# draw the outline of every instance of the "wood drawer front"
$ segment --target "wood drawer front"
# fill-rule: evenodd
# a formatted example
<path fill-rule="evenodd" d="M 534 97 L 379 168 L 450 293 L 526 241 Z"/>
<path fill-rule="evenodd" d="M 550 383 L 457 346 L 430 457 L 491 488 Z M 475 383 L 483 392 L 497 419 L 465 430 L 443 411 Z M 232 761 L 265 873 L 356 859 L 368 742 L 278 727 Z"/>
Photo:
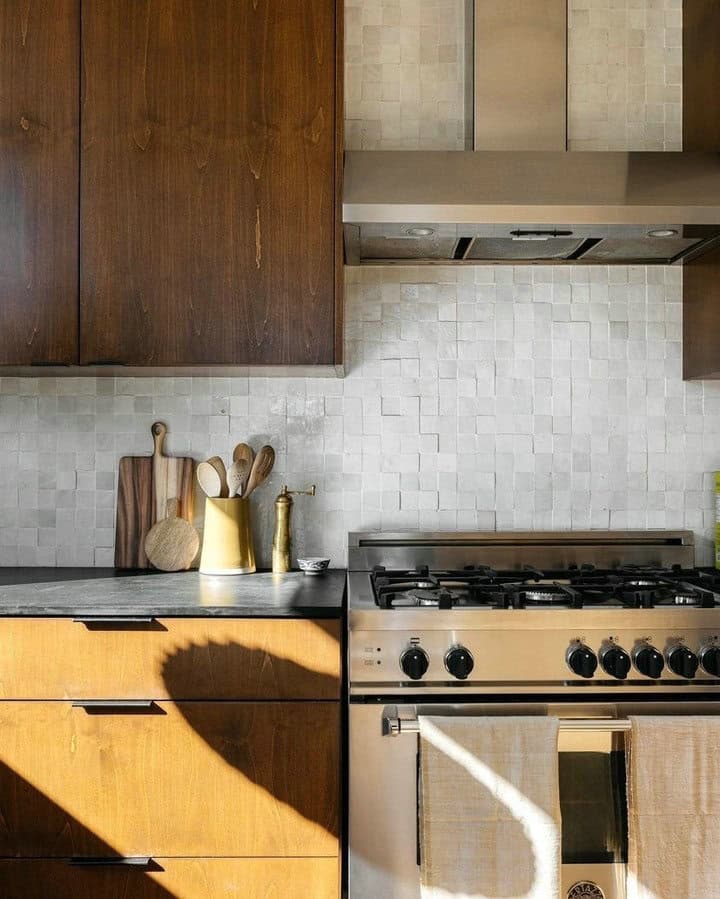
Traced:
<path fill-rule="evenodd" d="M 69 619 L 0 619 L 0 699 L 120 698 L 193 700 L 200 699 L 338 699 L 340 694 L 340 622 L 302 619 L 159 619 L 146 623 L 117 622 L 88 625 Z"/>
<path fill-rule="evenodd" d="M 227 899 L 336 899 L 339 895 L 339 865 L 337 860 L 324 858 L 294 859 L 154 859 L 148 869 L 121 867 L 78 867 L 62 861 L 34 860 L 0 860 L 0 899 L 76 899 L 83 896 L 93 899 Z"/>
<path fill-rule="evenodd" d="M 157 703 L 150 713 L 118 709 L 88 711 L 65 702 L 20 702 L 0 702 L 0 857 L 168 856 L 334 856 L 338 853 L 339 735 L 340 704 L 332 702 L 223 702 Z"/>

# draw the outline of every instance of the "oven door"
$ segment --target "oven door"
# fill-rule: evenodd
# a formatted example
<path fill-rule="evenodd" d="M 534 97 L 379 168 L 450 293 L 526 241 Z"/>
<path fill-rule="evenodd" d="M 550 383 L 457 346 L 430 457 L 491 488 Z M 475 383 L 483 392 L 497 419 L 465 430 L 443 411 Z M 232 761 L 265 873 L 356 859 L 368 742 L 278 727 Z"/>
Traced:
<path fill-rule="evenodd" d="M 563 847 L 562 896 L 574 899 L 624 899 L 627 852 L 627 810 L 625 768 L 625 734 L 616 723 L 637 714 L 718 714 L 718 705 L 702 703 L 585 704 L 581 705 L 491 704 L 480 702 L 455 705 L 450 703 L 392 707 L 379 704 L 350 704 L 349 863 L 349 899 L 420 899 L 420 864 L 418 784 L 419 745 L 416 730 L 417 715 L 553 715 L 563 719 L 579 719 L 592 723 L 585 729 L 561 728 L 558 746 Z M 394 736 L 388 722 L 400 719 L 400 733 Z"/>

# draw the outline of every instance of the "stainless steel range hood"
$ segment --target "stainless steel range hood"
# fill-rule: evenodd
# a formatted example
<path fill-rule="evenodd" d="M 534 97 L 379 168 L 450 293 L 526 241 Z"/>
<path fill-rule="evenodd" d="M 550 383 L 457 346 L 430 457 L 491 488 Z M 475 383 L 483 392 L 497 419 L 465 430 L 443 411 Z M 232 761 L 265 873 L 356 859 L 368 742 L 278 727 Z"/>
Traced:
<path fill-rule="evenodd" d="M 346 153 L 343 213 L 347 264 L 479 264 L 486 263 L 673 264 L 695 258 L 720 242 L 720 154 L 521 151 L 354 151 Z"/>

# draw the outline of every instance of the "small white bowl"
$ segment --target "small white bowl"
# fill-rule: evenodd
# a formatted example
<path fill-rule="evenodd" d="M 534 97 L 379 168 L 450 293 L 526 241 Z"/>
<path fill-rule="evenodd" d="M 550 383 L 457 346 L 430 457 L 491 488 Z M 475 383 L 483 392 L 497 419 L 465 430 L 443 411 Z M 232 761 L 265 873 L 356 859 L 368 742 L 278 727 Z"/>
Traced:
<path fill-rule="evenodd" d="M 299 568 L 307 575 L 312 575 L 316 576 L 324 573 L 328 569 L 330 562 L 330 558 L 313 557 L 302 559 L 297 559 Z"/>

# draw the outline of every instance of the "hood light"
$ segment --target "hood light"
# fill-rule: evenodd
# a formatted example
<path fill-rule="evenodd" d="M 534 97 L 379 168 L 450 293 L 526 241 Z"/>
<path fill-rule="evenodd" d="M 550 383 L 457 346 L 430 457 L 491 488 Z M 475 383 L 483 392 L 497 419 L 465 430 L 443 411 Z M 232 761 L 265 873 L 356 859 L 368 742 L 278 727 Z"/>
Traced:
<path fill-rule="evenodd" d="M 664 238 L 676 236 L 678 233 L 678 231 L 674 229 L 655 229 L 657 230 L 652 230 L 647 233 L 647 236 L 657 238 Z"/>
<path fill-rule="evenodd" d="M 434 228 L 424 227 L 411 227 L 413 228 L 408 228 L 406 232 L 408 236 L 415 237 L 427 237 L 432 236 L 435 232 Z"/>

